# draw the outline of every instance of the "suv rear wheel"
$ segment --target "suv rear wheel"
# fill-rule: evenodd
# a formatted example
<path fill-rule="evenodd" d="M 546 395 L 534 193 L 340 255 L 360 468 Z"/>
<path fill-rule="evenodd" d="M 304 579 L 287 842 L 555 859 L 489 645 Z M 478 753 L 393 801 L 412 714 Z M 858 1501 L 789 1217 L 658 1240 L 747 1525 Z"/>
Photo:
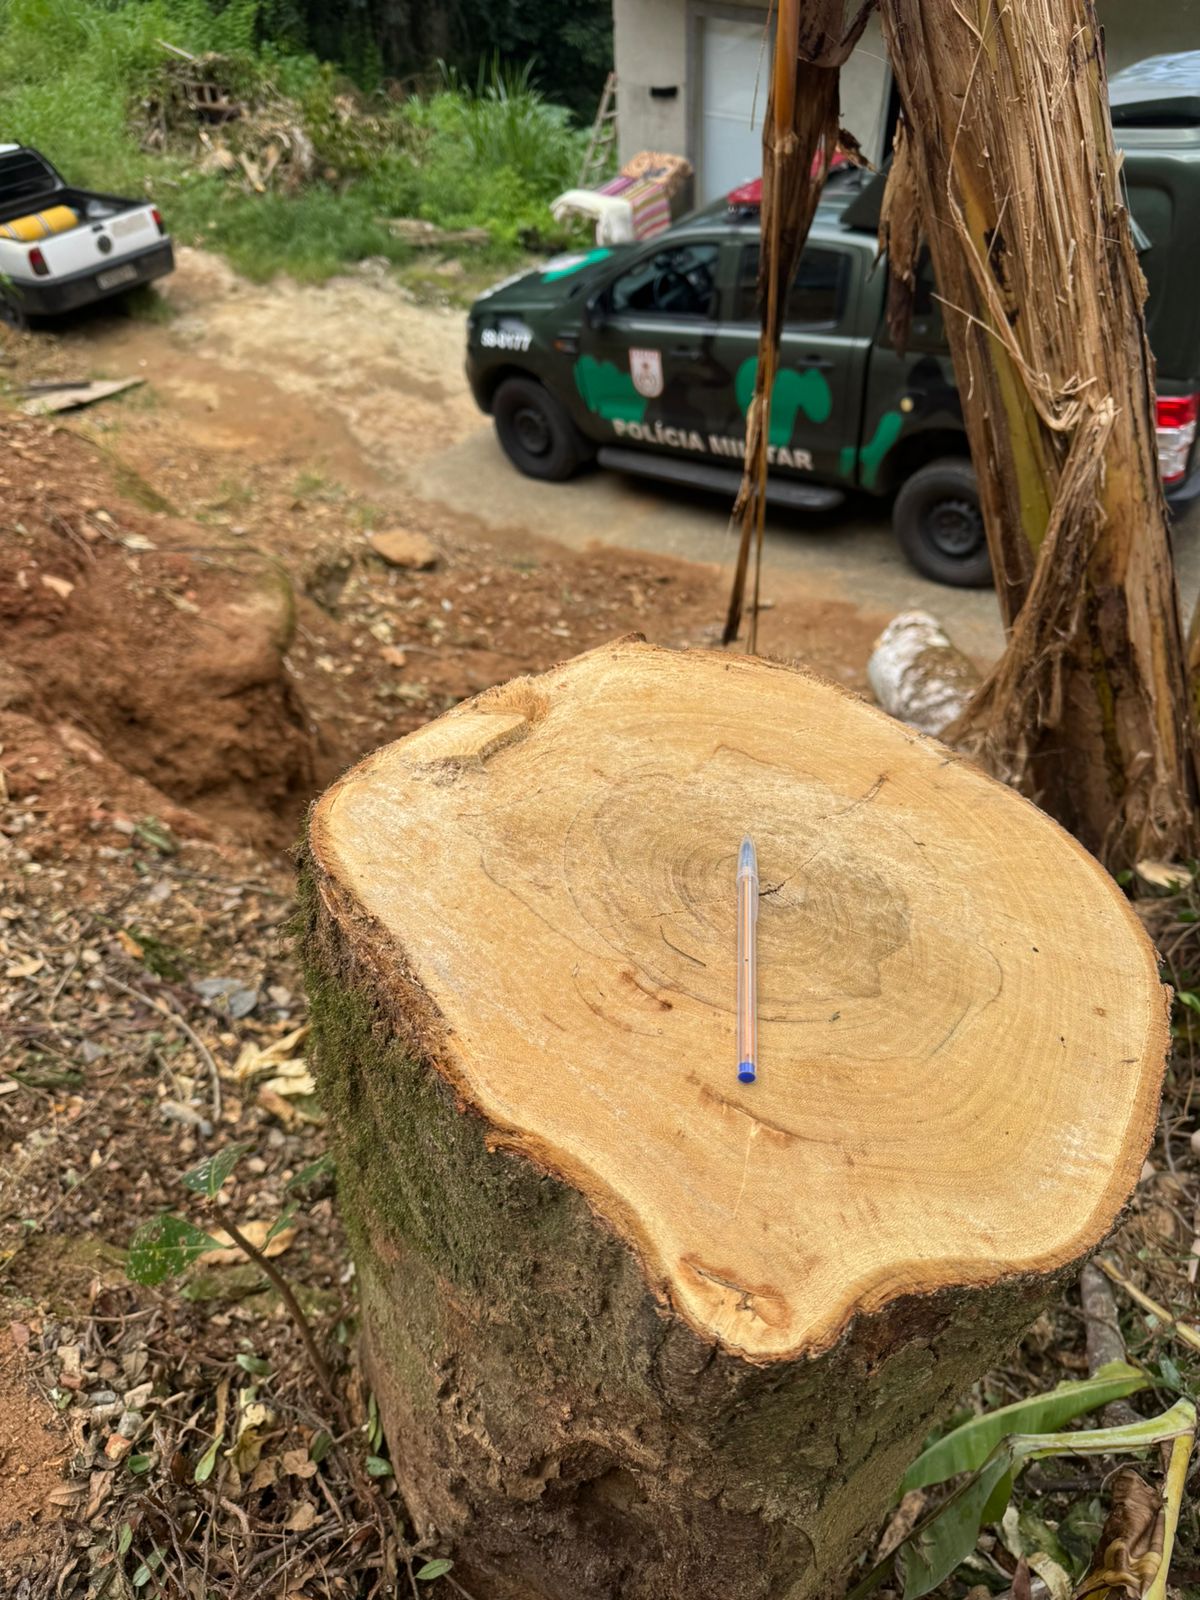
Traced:
<path fill-rule="evenodd" d="M 589 454 L 587 443 L 559 402 L 537 381 L 521 377 L 509 377 L 500 384 L 493 399 L 492 414 L 501 445 L 510 460 L 525 475 L 542 480 L 561 481 L 568 479 Z"/>
<path fill-rule="evenodd" d="M 900 546 L 916 570 L 934 582 L 961 587 L 986 587 L 992 583 L 992 570 L 974 472 L 968 460 L 948 457 L 927 464 L 905 481 L 896 498 L 893 511 L 893 528 Z"/>

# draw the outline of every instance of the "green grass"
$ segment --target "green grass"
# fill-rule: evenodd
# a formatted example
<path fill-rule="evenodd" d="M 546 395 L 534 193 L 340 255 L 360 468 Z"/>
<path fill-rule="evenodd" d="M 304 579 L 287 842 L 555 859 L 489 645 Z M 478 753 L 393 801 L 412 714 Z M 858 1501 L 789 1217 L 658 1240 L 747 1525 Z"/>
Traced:
<path fill-rule="evenodd" d="M 386 225 L 388 217 L 418 217 L 447 228 L 483 227 L 492 238 L 489 247 L 455 252 L 470 260 L 473 277 L 508 272 L 526 248 L 555 248 L 569 241 L 549 216 L 548 201 L 574 180 L 586 135 L 532 87 L 528 69 L 513 73 L 494 61 L 473 85 L 444 70 L 441 87 L 423 100 L 358 102 L 358 115 L 343 115 L 346 87 L 326 63 L 256 44 L 254 0 L 231 0 L 216 13 L 202 0 L 9 0 L 0 10 L 0 123 L 7 137 L 41 149 L 73 184 L 124 194 L 153 196 L 176 239 L 218 250 L 241 272 L 259 281 L 285 270 L 301 281 L 318 282 L 370 256 L 424 276 L 429 256 L 396 239 Z M 288 97 L 315 149 L 317 178 L 297 193 L 248 194 L 234 178 L 197 172 L 201 148 L 185 128 L 163 150 L 142 149 L 145 104 L 160 95 L 168 62 L 160 38 L 196 53 L 225 53 L 234 89 L 250 104 L 263 95 Z M 236 122 L 225 133 L 232 142 L 240 136 Z"/>

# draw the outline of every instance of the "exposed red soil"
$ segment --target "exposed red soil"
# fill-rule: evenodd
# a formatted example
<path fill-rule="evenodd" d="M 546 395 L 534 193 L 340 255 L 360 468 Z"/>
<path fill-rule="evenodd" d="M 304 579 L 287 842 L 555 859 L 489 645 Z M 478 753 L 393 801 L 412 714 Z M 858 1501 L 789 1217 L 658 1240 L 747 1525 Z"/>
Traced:
<path fill-rule="evenodd" d="M 48 783 L 46 763 L 93 769 L 91 786 L 78 783 L 77 825 L 94 830 L 118 769 L 206 820 L 220 835 L 270 847 L 290 843 L 305 805 L 337 772 L 377 744 L 402 735 L 466 696 L 634 630 L 673 645 L 713 643 L 723 598 L 719 576 L 704 566 L 598 546 L 582 555 L 530 539 L 511 551 L 438 519 L 435 509 L 414 504 L 408 515 L 443 551 L 434 571 L 397 570 L 379 560 L 363 532 L 301 504 L 280 491 L 260 496 L 253 545 L 246 538 L 139 505 L 103 453 L 68 430 L 10 417 L 1 429 L 7 457 L 0 479 L 12 533 L 0 549 L 0 714 L 32 718 L 31 726 L 9 728 L 7 771 L 19 797 Z M 812 665 L 858 687 L 876 622 L 837 602 L 791 602 L 765 614 L 766 648 L 785 642 Z M 166 802 L 146 792 L 137 803 L 160 812 Z"/>
<path fill-rule="evenodd" d="M 58 1544 L 62 1507 L 70 1503 L 70 1493 L 63 1494 L 63 1470 L 71 1455 L 71 1441 L 64 1425 L 31 1386 L 26 1375 L 25 1348 L 31 1334 L 27 1325 L 16 1322 L 0 1331 L 0 1531 L 1 1593 L 3 1582 L 36 1571 Z"/>

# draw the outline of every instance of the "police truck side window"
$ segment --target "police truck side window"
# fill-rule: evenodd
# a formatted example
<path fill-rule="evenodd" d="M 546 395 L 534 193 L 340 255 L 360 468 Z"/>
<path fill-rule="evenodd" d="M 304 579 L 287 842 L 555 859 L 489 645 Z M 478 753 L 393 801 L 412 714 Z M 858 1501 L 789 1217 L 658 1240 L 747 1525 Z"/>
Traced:
<path fill-rule="evenodd" d="M 714 313 L 716 270 L 718 247 L 712 243 L 697 242 L 660 250 L 644 259 L 613 283 L 611 291 L 611 310 L 614 315 L 643 315 L 693 317 L 708 317 Z"/>
<path fill-rule="evenodd" d="M 849 261 L 845 252 L 810 247 L 803 253 L 787 299 L 784 324 L 789 327 L 835 327 L 844 313 L 849 277 Z M 757 297 L 758 244 L 744 247 L 740 258 L 734 316 L 737 321 L 758 321 L 760 314 Z"/>

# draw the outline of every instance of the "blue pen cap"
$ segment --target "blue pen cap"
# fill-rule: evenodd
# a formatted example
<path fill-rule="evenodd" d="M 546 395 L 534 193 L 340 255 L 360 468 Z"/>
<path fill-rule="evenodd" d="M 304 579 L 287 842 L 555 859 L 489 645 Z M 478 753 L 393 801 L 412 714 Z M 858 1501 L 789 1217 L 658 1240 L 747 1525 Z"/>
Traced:
<path fill-rule="evenodd" d="M 743 840 L 740 848 L 737 873 L 739 879 L 748 876 L 757 876 L 757 863 L 755 845 L 748 834 Z"/>

